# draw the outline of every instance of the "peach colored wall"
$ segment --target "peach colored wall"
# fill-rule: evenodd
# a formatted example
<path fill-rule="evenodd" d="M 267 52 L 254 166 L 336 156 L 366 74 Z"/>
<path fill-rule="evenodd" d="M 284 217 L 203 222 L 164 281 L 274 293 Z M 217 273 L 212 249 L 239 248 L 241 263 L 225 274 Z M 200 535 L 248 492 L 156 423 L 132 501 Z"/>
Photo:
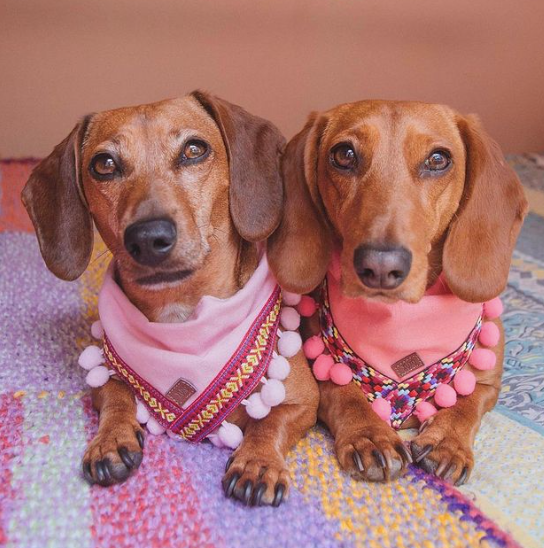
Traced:
<path fill-rule="evenodd" d="M 205 88 L 274 121 L 289 137 L 299 129 L 311 109 L 324 109 L 341 102 L 363 98 L 403 98 L 448 103 L 464 112 L 478 112 L 506 152 L 544 150 L 544 0 L 92 0 L 0 0 L 0 156 L 43 156 L 68 133 L 78 117 L 89 112 L 183 94 L 197 87 Z"/>

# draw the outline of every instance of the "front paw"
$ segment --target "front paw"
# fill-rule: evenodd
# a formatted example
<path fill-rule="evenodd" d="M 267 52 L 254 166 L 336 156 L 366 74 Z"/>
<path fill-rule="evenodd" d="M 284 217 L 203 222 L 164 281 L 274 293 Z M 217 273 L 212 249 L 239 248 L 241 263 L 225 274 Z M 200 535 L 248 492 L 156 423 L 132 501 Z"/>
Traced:
<path fill-rule="evenodd" d="M 412 462 L 411 455 L 396 432 L 384 422 L 376 422 L 376 424 L 366 425 L 358 429 L 337 433 L 335 447 L 338 460 L 344 470 L 369 481 L 389 481 L 397 478 L 405 471 L 407 464 Z"/>
<path fill-rule="evenodd" d="M 254 506 L 271 505 L 275 507 L 279 506 L 288 496 L 291 479 L 284 460 L 280 455 L 258 456 L 239 450 L 228 460 L 222 483 L 226 497 L 232 497 L 241 501 L 247 506 Z"/>
<path fill-rule="evenodd" d="M 449 422 L 439 420 L 439 415 L 434 416 L 423 427 L 421 432 L 411 443 L 412 456 L 416 464 L 429 473 L 433 474 L 458 486 L 464 484 L 469 477 L 474 465 L 474 458 L 472 448 L 469 441 L 469 436 L 455 430 Z"/>
<path fill-rule="evenodd" d="M 125 481 L 139 466 L 143 458 L 144 434 L 139 424 L 133 422 L 117 424 L 110 429 L 103 428 L 88 445 L 83 460 L 83 475 L 88 483 L 106 486 Z"/>

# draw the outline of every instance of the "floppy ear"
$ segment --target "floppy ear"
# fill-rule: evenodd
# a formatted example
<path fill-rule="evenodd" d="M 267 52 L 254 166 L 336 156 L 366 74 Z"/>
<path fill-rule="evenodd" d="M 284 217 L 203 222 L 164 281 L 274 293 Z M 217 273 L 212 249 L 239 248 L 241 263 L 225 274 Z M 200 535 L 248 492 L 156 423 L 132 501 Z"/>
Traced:
<path fill-rule="evenodd" d="M 50 155 L 39 163 L 33 171 L 22 192 L 22 201 L 34 225 L 42 256 L 48 268 L 59 278 L 70 281 L 79 277 L 88 265 L 93 247 L 93 232 L 91 215 L 85 203 L 80 178 L 80 154 L 83 137 L 90 118 L 86 116 L 54 150 Z"/>
<path fill-rule="evenodd" d="M 326 217 L 317 186 L 318 151 L 320 140 L 327 122 L 327 118 L 312 114 L 302 131 L 289 142 L 282 159 L 282 172 L 284 183 L 286 200 L 283 217 L 278 229 L 267 242 L 267 254 L 270 265 L 282 287 L 287 290 L 298 293 L 307 293 L 313 290 L 324 278 L 331 259 L 332 247 L 332 237 L 326 221 Z"/>
<path fill-rule="evenodd" d="M 459 117 L 458 126 L 466 149 L 466 168 L 464 193 L 459 208 L 447 234 L 443 254 L 443 270 L 449 286 L 453 292 L 463 300 L 471 302 L 484 302 L 499 295 L 506 286 L 512 253 L 528 206 L 521 184 L 512 168 L 508 166 L 497 143 L 487 134 L 475 116 Z"/>
<path fill-rule="evenodd" d="M 227 152 L 230 170 L 230 187 L 229 191 L 230 213 L 237 231 L 245 240 L 254 242 L 266 239 L 276 228 L 280 221 L 283 196 L 279 162 L 286 140 L 273 124 L 259 117 L 252 115 L 240 107 L 198 90 L 192 94 L 214 120 L 220 129 Z"/>

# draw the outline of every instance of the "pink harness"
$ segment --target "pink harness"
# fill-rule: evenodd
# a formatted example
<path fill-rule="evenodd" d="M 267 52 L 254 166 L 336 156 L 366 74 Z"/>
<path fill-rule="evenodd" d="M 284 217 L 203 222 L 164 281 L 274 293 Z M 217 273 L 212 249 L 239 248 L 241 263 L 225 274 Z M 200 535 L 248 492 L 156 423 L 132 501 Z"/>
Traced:
<path fill-rule="evenodd" d="M 80 365 L 89 370 L 86 381 L 92 386 L 101 386 L 114 374 L 131 388 L 137 400 L 137 415 L 139 422 L 146 425 L 151 433 L 160 434 L 166 430 L 170 436 L 196 442 L 208 437 L 216 444 L 235 448 L 242 440 L 242 432 L 234 425 L 226 422 L 227 417 L 242 403 L 250 416 L 259 419 L 267 415 L 272 407 L 281 403 L 286 396 L 282 381 L 289 375 L 290 367 L 286 359 L 300 350 L 302 342 L 297 332 L 279 330 L 282 295 L 263 255 L 255 272 L 243 288 L 230 298 L 203 297 L 188 320 L 182 323 L 151 323 L 129 300 L 115 281 L 113 263 L 108 269 L 99 297 L 100 324 L 93 325 L 94 335 L 103 339 L 103 349 L 93 346 L 86 348 L 80 357 Z M 263 382 L 260 392 L 252 392 Z M 279 354 L 275 352 L 277 341 Z"/>
<path fill-rule="evenodd" d="M 362 389 L 376 413 L 397 428 L 414 413 L 422 422 L 437 411 L 428 400 L 434 397 L 434 402 L 443 408 L 456 404 L 457 395 L 468 395 L 474 390 L 476 382 L 475 375 L 464 365 L 468 363 L 476 369 L 491 369 L 495 364 L 495 354 L 487 348 L 474 349 L 477 340 L 484 346 L 496 346 L 500 335 L 497 326 L 491 322 L 482 323 L 484 312 L 486 318 L 497 317 L 503 308 L 499 301 L 491 301 L 485 305 L 465 302 L 451 292 L 442 275 L 417 304 L 401 302 L 391 304 L 343 296 L 340 283 L 341 275 L 339 261 L 336 256 L 321 287 L 319 309 L 321 334 L 306 341 L 304 347 L 307 357 L 314 359 L 313 370 L 317 379 L 346 384 L 353 381 Z"/>

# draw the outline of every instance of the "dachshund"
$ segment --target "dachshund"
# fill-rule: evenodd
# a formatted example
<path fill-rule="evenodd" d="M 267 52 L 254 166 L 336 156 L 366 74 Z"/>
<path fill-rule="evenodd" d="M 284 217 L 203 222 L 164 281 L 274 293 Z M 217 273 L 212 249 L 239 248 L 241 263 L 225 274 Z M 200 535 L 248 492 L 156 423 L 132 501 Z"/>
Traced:
<path fill-rule="evenodd" d="M 285 139 L 273 125 L 235 105 L 199 90 L 185 97 L 87 115 L 57 147 L 35 168 L 21 196 L 34 225 L 42 255 L 49 270 L 62 280 L 76 280 L 88 266 L 93 247 L 93 224 L 113 256 L 116 281 L 132 304 L 151 322 L 173 323 L 186 322 L 204 296 L 227 299 L 242 289 L 257 267 L 264 240 L 278 227 L 284 201 L 279 166 Z M 228 419 L 245 431 L 243 441 L 229 461 L 223 484 L 226 494 L 249 504 L 280 504 L 288 495 L 290 479 L 285 460 L 286 453 L 316 421 L 319 393 L 304 356 L 300 351 L 289 360 L 291 368 L 285 383 L 286 399 L 261 420 L 251 419 L 241 406 Z M 92 484 L 109 485 L 126 480 L 139 466 L 143 458 L 144 433 L 136 417 L 135 397 L 127 385 L 116 377 L 92 392 L 92 402 L 100 416 L 98 432 L 83 456 L 83 476 Z"/>
<path fill-rule="evenodd" d="M 336 258 L 339 272 L 339 298 L 370 307 L 420 303 L 425 294 L 438 283 L 462 303 L 483 303 L 497 297 L 505 289 L 513 249 L 528 207 L 520 182 L 504 158 L 497 143 L 486 133 L 476 115 L 463 116 L 447 106 L 414 102 L 370 100 L 341 105 L 323 113 L 312 113 L 303 129 L 288 144 L 282 160 L 286 205 L 280 226 L 268 241 L 268 260 L 281 286 L 296 293 L 311 293 L 322 304 L 322 283 Z M 327 425 L 335 439 L 335 451 L 342 469 L 372 482 L 397 478 L 413 460 L 423 469 L 459 485 L 466 481 L 474 467 L 473 443 L 483 415 L 494 407 L 500 391 L 505 336 L 499 319 L 493 319 L 499 344 L 494 348 L 496 367 L 482 371 L 467 363 L 464 367 L 475 375 L 476 384 L 473 393 L 459 398 L 454 406 L 444 407 L 424 422 L 408 451 L 395 429 L 382 420 L 356 382 L 337 384 L 324 378 L 320 382 L 319 419 Z M 303 338 L 314 336 L 321 330 L 315 315 L 305 321 Z M 418 424 L 413 415 L 401 426 L 409 428 Z M 334 318 L 348 326 L 351 318 Z"/>

